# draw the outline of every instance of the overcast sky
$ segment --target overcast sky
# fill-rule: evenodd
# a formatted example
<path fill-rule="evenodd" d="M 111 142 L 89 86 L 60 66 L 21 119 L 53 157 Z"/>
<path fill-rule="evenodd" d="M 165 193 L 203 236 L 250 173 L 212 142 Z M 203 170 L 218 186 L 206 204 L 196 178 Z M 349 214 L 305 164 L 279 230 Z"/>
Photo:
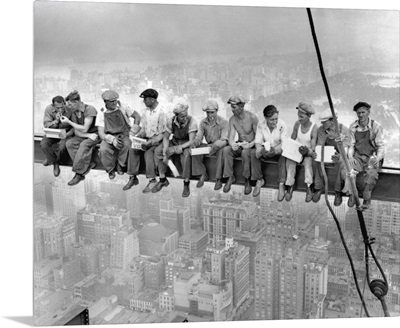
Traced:
<path fill-rule="evenodd" d="M 314 49 L 306 10 L 298 8 L 241 7 L 223 6 L 132 4 L 100 3 L 36 2 L 34 9 L 34 52 L 35 64 L 61 64 L 123 61 L 159 63 L 216 56 L 270 53 L 296 52 Z M 346 51 L 357 51 L 370 52 L 371 46 L 382 50 L 393 58 L 399 57 L 399 11 L 334 9 L 313 9 L 312 12 L 321 50 L 325 52 Z"/>

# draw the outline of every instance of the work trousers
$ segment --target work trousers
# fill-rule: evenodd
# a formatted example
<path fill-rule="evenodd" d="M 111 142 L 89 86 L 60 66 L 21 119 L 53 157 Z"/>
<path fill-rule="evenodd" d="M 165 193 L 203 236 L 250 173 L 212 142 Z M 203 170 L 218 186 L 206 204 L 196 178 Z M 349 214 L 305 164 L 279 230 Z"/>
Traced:
<path fill-rule="evenodd" d="M 193 176 L 197 176 L 202 175 L 206 173 L 206 168 L 203 162 L 204 156 L 205 155 L 196 155 L 191 157 L 192 163 L 192 174 Z M 216 157 L 216 171 L 215 178 L 217 179 L 221 179 L 222 177 L 223 163 L 223 148 L 221 148 L 214 154 L 216 155 L 211 155 Z M 196 148 L 208 147 L 211 145 L 206 144 L 202 144 Z"/>
<path fill-rule="evenodd" d="M 178 169 L 178 171 L 182 172 L 181 176 L 185 179 L 190 179 L 191 175 L 191 171 L 192 159 L 190 153 L 190 148 L 184 149 L 182 154 L 173 154 L 170 158 L 174 164 Z M 168 167 L 163 161 L 163 144 L 160 144 L 155 151 L 155 157 L 160 176 L 166 174 Z M 174 146 L 171 140 L 168 147 Z"/>
<path fill-rule="evenodd" d="M 64 139 L 48 138 L 44 136 L 40 143 L 40 145 L 44 153 L 48 163 L 50 165 L 54 164 L 54 163 L 59 161 L 61 156 L 66 150 L 66 143 L 68 139 Z"/>
<path fill-rule="evenodd" d="M 382 163 L 380 163 L 378 167 L 373 167 L 372 162 L 370 164 L 371 158 L 364 155 L 358 155 L 357 153 L 353 156 L 357 164 L 352 168 L 359 173 L 357 174 L 364 174 L 364 178 L 365 188 L 368 188 L 371 192 L 375 186 L 378 179 L 378 173 Z M 342 191 L 345 193 L 352 194 L 352 191 L 350 179 L 346 174 L 346 170 L 344 165 L 342 165 L 341 170 L 341 174 L 345 181 L 345 185 Z"/>
<path fill-rule="evenodd" d="M 240 146 L 235 152 L 230 145 L 223 148 L 223 162 L 224 160 L 223 169 L 223 178 L 234 176 L 234 171 L 233 166 L 234 162 L 234 158 L 241 157 L 242 161 L 242 167 L 243 169 L 242 174 L 244 178 L 249 179 L 251 175 L 251 161 L 250 157 L 251 151 L 255 148 L 243 149 Z"/>
<path fill-rule="evenodd" d="M 152 146 L 144 152 L 144 156 L 146 171 L 146 178 L 153 179 L 157 177 L 156 171 L 156 167 L 155 151 L 159 144 Z M 129 151 L 128 159 L 127 174 L 131 176 L 139 174 L 140 161 L 142 150 L 132 149 L 132 147 Z"/>
<path fill-rule="evenodd" d="M 124 136 L 123 142 L 123 146 L 121 150 L 119 150 L 113 145 L 108 143 L 104 140 L 100 143 L 99 156 L 101 161 L 107 173 L 108 173 L 115 169 L 117 161 L 121 167 L 125 167 L 127 165 L 127 161 L 128 153 L 131 148 L 131 141 L 129 136 Z"/>
<path fill-rule="evenodd" d="M 267 158 L 266 156 L 262 156 L 259 160 L 256 156 L 256 151 L 254 148 L 251 153 L 251 180 L 259 180 L 263 179 L 262 166 L 262 162 L 267 160 L 276 161 L 278 164 L 278 183 L 284 183 L 286 179 L 286 158 L 280 155 L 275 155 L 275 156 L 271 158 Z"/>
<path fill-rule="evenodd" d="M 290 159 L 286 158 L 286 168 L 287 174 L 286 183 L 284 183 L 288 186 L 290 186 L 294 185 L 295 181 L 297 162 L 294 161 Z M 312 157 L 307 156 L 305 156 L 302 162 L 303 167 L 304 165 L 305 173 L 305 180 L 304 182 L 311 185 L 313 182 L 313 161 Z"/>
<path fill-rule="evenodd" d="M 75 136 L 67 140 L 66 145 L 67 150 L 73 162 L 72 171 L 79 174 L 84 174 L 88 170 L 92 157 L 93 150 L 95 146 L 101 142 L 101 138 L 97 138 L 94 142 L 92 139 Z"/>
<path fill-rule="evenodd" d="M 336 192 L 341 192 L 345 179 L 344 180 L 345 175 L 343 175 L 342 171 L 342 167 L 344 167 L 342 161 L 340 161 L 335 163 L 333 168 L 334 172 L 335 182 L 334 188 Z M 324 188 L 325 185 L 322 171 L 321 164 L 320 162 L 313 161 L 314 177 L 314 189 L 318 190 Z"/>

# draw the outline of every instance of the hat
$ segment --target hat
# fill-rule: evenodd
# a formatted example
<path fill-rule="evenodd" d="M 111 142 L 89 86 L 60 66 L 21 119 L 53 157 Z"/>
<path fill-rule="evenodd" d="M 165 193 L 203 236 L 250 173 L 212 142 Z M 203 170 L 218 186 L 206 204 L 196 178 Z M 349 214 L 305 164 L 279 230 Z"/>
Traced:
<path fill-rule="evenodd" d="M 300 102 L 296 108 L 297 109 L 302 112 L 307 114 L 311 115 L 315 114 L 315 111 L 311 105 L 304 102 Z"/>
<path fill-rule="evenodd" d="M 184 112 L 188 110 L 189 106 L 186 104 L 181 103 L 177 103 L 174 107 L 173 112 L 175 114 L 183 113 Z"/>
<path fill-rule="evenodd" d="M 105 101 L 110 101 L 117 100 L 119 98 L 119 94 L 116 92 L 112 90 L 105 90 L 102 95 L 102 99 Z"/>
<path fill-rule="evenodd" d="M 326 109 L 320 114 L 319 119 L 321 122 L 322 123 L 332 118 L 333 118 L 331 109 L 329 108 L 327 109 Z M 338 112 L 335 110 L 334 110 L 336 119 L 338 116 Z"/>
<path fill-rule="evenodd" d="M 231 96 L 228 101 L 228 102 L 226 103 L 235 105 L 241 103 L 245 104 L 246 102 L 245 98 L 239 95 L 234 95 L 236 96 Z"/>
<path fill-rule="evenodd" d="M 359 102 L 353 107 L 353 111 L 357 111 L 359 108 L 363 108 L 363 107 L 368 109 L 369 111 L 371 107 L 371 105 L 366 102 Z"/>
<path fill-rule="evenodd" d="M 219 108 L 218 103 L 216 101 L 212 100 L 208 100 L 204 106 L 203 104 L 202 110 L 205 111 L 209 111 L 213 110 L 217 111 Z"/>
<path fill-rule="evenodd" d="M 65 100 L 68 101 L 80 100 L 80 96 L 78 91 L 76 90 L 73 91 L 67 96 Z"/>
<path fill-rule="evenodd" d="M 144 98 L 150 97 L 156 99 L 158 98 L 158 92 L 156 90 L 152 89 L 147 89 L 145 90 L 141 93 L 139 97 Z"/>

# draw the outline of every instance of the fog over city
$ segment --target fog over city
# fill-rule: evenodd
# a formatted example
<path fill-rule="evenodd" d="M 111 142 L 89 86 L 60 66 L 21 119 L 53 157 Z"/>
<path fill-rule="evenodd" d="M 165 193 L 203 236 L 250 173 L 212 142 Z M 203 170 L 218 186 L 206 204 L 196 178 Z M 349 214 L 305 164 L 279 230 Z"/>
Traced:
<path fill-rule="evenodd" d="M 117 61 L 158 64 L 199 59 L 203 60 L 218 56 L 222 58 L 234 55 L 250 55 L 259 54 L 265 51 L 269 54 L 296 53 L 314 49 L 306 10 L 298 8 L 285 8 L 185 5 L 130 4 L 99 3 L 36 2 L 35 6 L 34 53 L 36 65 L 45 65 L 89 63 Z M 313 9 L 312 11 L 322 53 L 328 54 L 357 51 L 369 55 L 373 52 L 380 56 L 380 61 L 398 68 L 399 44 L 399 12 L 390 11 L 326 9 Z"/>

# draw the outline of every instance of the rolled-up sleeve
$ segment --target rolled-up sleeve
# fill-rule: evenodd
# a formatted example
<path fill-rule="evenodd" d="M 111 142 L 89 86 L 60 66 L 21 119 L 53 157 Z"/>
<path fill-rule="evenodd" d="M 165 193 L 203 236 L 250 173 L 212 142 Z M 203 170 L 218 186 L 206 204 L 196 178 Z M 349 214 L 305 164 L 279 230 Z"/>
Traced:
<path fill-rule="evenodd" d="M 46 107 L 44 114 L 43 124 L 44 128 L 57 128 L 58 126 L 58 124 L 53 124 L 54 116 L 53 118 L 52 112 L 53 114 L 53 109 L 52 105 L 50 105 Z"/>
<path fill-rule="evenodd" d="M 195 119 L 193 118 L 192 118 L 190 123 L 188 133 L 197 132 L 198 128 L 198 125 Z"/>
<path fill-rule="evenodd" d="M 223 120 L 221 124 L 222 126 L 221 135 L 220 139 L 222 140 L 226 140 L 227 141 L 229 137 L 229 125 L 228 121 L 224 120 Z"/>

